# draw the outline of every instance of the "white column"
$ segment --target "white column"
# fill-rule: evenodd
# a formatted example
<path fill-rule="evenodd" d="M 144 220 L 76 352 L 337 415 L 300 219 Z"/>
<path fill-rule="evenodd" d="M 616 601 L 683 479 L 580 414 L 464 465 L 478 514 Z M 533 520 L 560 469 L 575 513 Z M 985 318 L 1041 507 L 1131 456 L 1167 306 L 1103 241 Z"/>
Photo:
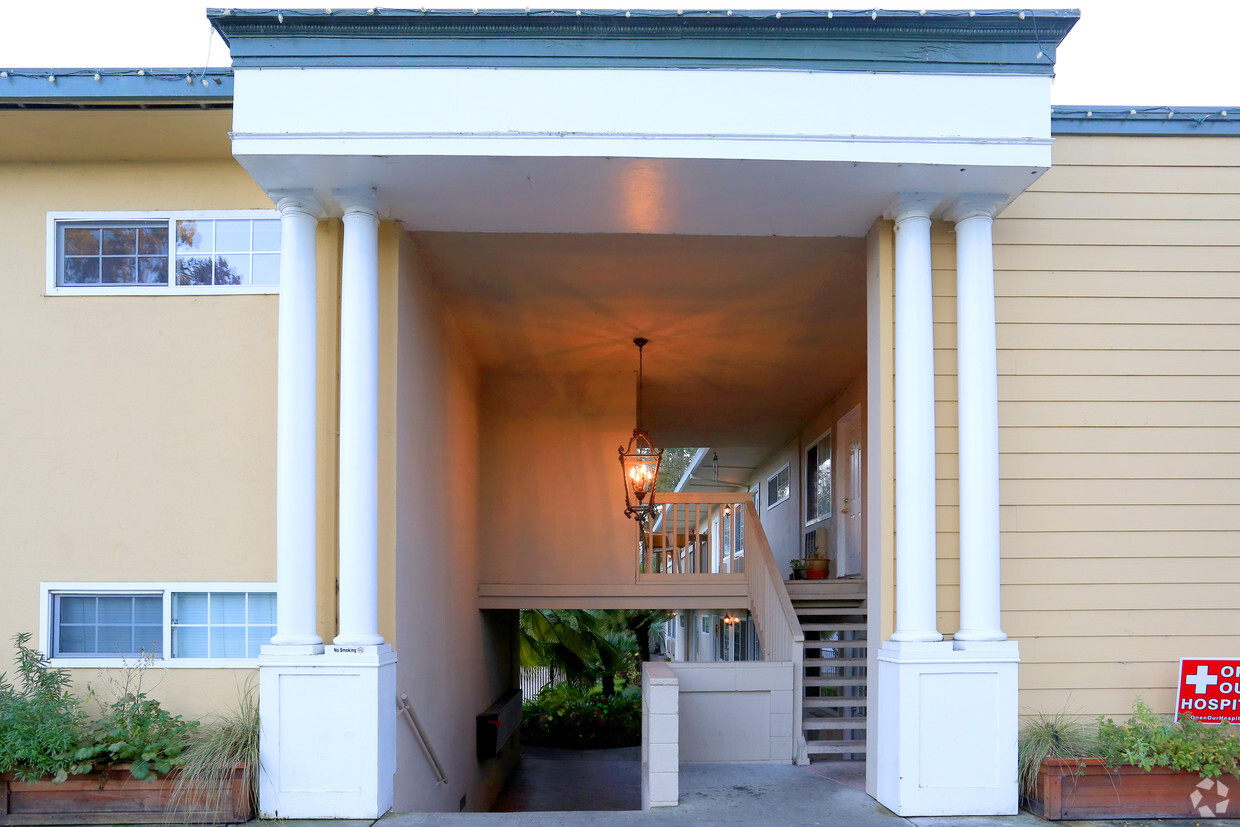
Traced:
<path fill-rule="evenodd" d="M 316 632 L 316 337 L 317 315 L 316 288 L 316 233 L 319 205 L 309 194 L 288 194 L 278 200 L 281 222 L 280 290 L 278 318 L 277 431 L 277 632 L 270 643 L 277 646 L 323 648 Z"/>
<path fill-rule="evenodd" d="M 1001 631 L 998 412 L 995 303 L 992 233 L 993 218 L 999 199 L 993 195 L 963 198 L 954 208 L 951 217 L 956 223 L 957 269 L 957 314 L 960 552 L 960 628 L 953 638 L 966 641 L 1003 641 L 1007 636 Z"/>
<path fill-rule="evenodd" d="M 333 641 L 339 646 L 376 645 L 384 642 L 378 631 L 377 587 L 378 563 L 378 231 L 377 203 L 373 191 L 335 193 L 344 208 L 344 223 L 340 331 L 339 490 L 339 633 Z"/>
<path fill-rule="evenodd" d="M 893 211 L 895 222 L 895 313 L 896 617 L 896 629 L 890 640 L 905 642 L 941 641 L 936 620 L 935 412 L 930 228 L 932 211 L 937 204 L 938 196 L 903 195 Z"/>

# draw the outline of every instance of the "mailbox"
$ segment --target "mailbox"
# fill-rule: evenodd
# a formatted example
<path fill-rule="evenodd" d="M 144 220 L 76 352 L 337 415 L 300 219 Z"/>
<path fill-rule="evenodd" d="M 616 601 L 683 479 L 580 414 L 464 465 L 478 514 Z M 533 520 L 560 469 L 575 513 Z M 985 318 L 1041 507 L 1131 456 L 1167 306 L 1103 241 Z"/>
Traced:
<path fill-rule="evenodd" d="M 476 734 L 477 756 L 480 763 L 497 756 L 516 733 L 521 722 L 522 704 L 521 692 L 517 689 L 510 689 L 485 711 L 476 716 Z"/>

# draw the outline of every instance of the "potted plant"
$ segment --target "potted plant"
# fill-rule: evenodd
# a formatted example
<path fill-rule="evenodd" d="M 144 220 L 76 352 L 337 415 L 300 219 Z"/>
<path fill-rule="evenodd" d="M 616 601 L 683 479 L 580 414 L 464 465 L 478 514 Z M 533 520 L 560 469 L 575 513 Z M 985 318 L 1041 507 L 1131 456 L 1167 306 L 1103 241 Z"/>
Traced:
<path fill-rule="evenodd" d="M 795 558 L 791 560 L 791 580 L 802 580 L 806 579 L 806 560 L 801 558 Z"/>
<path fill-rule="evenodd" d="M 807 559 L 807 573 L 808 579 L 814 580 L 825 579 L 828 577 L 828 568 L 829 562 L 827 558 L 814 556 Z"/>
<path fill-rule="evenodd" d="M 1132 717 L 1123 725 L 1101 718 L 1094 725 L 1069 715 L 1034 716 L 1022 727 L 1019 756 L 1021 790 L 1031 810 L 1049 820 L 1108 818 L 1199 818 L 1225 814 L 1228 789 L 1240 783 L 1240 735 L 1229 725 L 1208 725 L 1184 716 L 1177 722 L 1156 714 L 1138 697 Z"/>

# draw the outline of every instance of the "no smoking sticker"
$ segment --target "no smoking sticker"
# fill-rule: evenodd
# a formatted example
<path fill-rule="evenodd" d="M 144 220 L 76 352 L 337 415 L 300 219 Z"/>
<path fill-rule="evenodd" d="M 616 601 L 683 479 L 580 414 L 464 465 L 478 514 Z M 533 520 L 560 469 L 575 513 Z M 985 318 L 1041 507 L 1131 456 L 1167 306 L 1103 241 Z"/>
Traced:
<path fill-rule="evenodd" d="M 1189 716 L 1206 723 L 1240 722 L 1240 659 L 1214 658 L 1183 658 L 1181 662 L 1180 676 L 1176 706 L 1177 714 Z"/>

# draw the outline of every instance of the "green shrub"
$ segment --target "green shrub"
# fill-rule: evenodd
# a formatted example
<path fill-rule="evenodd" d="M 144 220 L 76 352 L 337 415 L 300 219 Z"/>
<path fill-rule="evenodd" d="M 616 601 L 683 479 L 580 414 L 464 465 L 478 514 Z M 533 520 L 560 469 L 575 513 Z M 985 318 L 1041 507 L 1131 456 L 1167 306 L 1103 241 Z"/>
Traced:
<path fill-rule="evenodd" d="M 635 746 L 641 744 L 641 696 L 639 687 L 629 686 L 609 697 L 603 695 L 599 686 L 586 691 L 567 682 L 546 687 L 536 696 L 524 702 L 521 741 L 527 745 L 579 749 Z"/>
<path fill-rule="evenodd" d="M 44 775 L 52 775 L 61 781 L 71 773 L 89 771 L 89 764 L 84 765 L 73 755 L 81 740 L 84 717 L 80 702 L 69 690 L 70 678 L 63 670 L 51 668 L 46 658 L 37 650 L 29 646 L 30 633 L 19 633 L 13 638 L 16 649 L 17 680 L 15 684 L 6 680 L 6 673 L 0 673 L 0 773 L 13 772 L 22 780 L 32 780 Z"/>
<path fill-rule="evenodd" d="M 149 698 L 143 688 L 144 675 L 151 662 L 148 657 L 123 669 L 119 678 L 105 673 L 105 680 L 113 699 L 108 702 L 99 701 L 101 716 L 89 724 L 82 743 L 74 754 L 75 761 L 106 765 L 129 763 L 134 777 L 143 780 L 153 773 L 166 773 L 184 762 L 183 753 L 197 721 L 186 721 L 162 708 L 158 701 Z"/>
<path fill-rule="evenodd" d="M 1159 766 L 1198 773 L 1206 778 L 1227 774 L 1240 777 L 1240 738 L 1235 727 L 1225 724 L 1217 725 L 1205 724 L 1185 715 L 1175 723 L 1170 716 L 1157 715 L 1139 696 L 1134 705 L 1134 715 L 1122 726 L 1109 719 L 1099 719 L 1100 754 L 1111 767 L 1127 764 L 1141 767 L 1147 771 Z"/>

